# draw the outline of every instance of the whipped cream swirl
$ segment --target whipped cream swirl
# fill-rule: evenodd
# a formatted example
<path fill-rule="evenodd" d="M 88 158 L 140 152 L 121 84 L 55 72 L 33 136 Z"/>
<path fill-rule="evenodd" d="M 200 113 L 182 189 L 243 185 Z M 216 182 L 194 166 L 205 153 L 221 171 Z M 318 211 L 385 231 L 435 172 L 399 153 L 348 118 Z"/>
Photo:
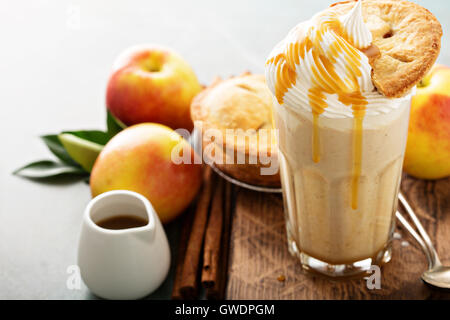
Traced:
<path fill-rule="evenodd" d="M 299 24 L 288 34 L 286 38 L 273 49 L 267 61 L 265 72 L 268 87 L 277 98 L 279 103 L 296 111 L 312 111 L 321 116 L 332 118 L 341 118 L 356 117 L 358 112 L 368 115 L 375 115 L 387 113 L 401 105 L 401 101 L 408 98 L 392 99 L 386 97 L 377 92 L 372 82 L 371 76 L 372 68 L 369 63 L 369 58 L 361 51 L 371 46 L 372 42 L 372 34 L 363 20 L 362 7 L 362 1 L 358 1 L 349 13 L 339 18 L 332 9 L 319 13 L 310 20 Z"/>
<path fill-rule="evenodd" d="M 362 12 L 362 1 L 358 1 L 351 11 L 340 19 L 345 32 L 350 38 L 354 46 L 360 49 L 364 49 L 369 47 L 372 43 L 373 38 L 371 33 L 364 22 Z"/>

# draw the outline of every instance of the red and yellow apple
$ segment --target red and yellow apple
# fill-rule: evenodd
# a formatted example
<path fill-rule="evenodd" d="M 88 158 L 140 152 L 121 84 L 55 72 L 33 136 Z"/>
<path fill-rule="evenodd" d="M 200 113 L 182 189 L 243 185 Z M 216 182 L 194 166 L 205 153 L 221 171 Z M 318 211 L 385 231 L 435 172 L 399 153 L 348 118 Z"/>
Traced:
<path fill-rule="evenodd" d="M 130 48 L 122 53 L 114 63 L 113 70 L 107 85 L 106 102 L 107 107 L 114 116 L 128 126 L 140 123 L 150 122 L 161 123 L 174 129 L 183 128 L 191 130 L 193 125 L 190 115 L 190 104 L 193 97 L 199 93 L 202 88 L 194 72 L 188 63 L 178 54 L 169 48 L 157 45 L 141 45 Z"/>
<path fill-rule="evenodd" d="M 450 68 L 442 65 L 436 65 L 418 86 L 417 93 L 412 100 L 411 115 L 410 120 L 408 140 L 404 164 L 404 170 L 409 174 L 415 177 L 423 179 L 438 179 L 450 176 Z"/>
<path fill-rule="evenodd" d="M 202 183 L 201 165 L 194 163 L 194 151 L 187 141 L 177 133 L 164 125 L 149 123 L 145 123 L 126 128 L 111 139 L 100 153 L 93 167 L 90 180 L 90 184 L 92 196 L 96 196 L 102 193 L 113 190 L 128 190 L 137 192 L 145 196 L 152 204 L 162 223 L 166 223 L 177 217 L 192 202 Z M 181 150 L 191 153 L 188 157 L 192 160 L 181 163 L 172 160 L 174 153 L 179 154 Z"/>

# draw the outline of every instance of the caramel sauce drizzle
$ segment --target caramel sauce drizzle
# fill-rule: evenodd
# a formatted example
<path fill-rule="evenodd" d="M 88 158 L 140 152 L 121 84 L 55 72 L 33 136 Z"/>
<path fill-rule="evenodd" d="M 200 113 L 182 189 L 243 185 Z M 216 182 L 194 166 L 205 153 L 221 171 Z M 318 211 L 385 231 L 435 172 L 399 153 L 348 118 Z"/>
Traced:
<path fill-rule="evenodd" d="M 336 15 L 331 14 L 328 18 L 320 22 L 317 28 L 309 31 L 315 33 L 314 41 L 306 35 L 294 43 L 290 43 L 286 51 L 268 60 L 267 64 L 273 63 L 277 68 L 275 90 L 275 95 L 280 105 L 283 105 L 283 98 L 287 91 L 296 84 L 296 67 L 305 56 L 306 52 L 311 52 L 314 63 L 312 67 L 312 86 L 309 90 L 308 95 L 309 103 L 312 109 L 313 121 L 312 146 L 312 158 L 315 163 L 319 163 L 321 159 L 321 144 L 319 134 L 319 119 L 327 107 L 326 94 L 337 94 L 339 101 L 345 105 L 351 106 L 353 114 L 352 162 L 351 205 L 355 211 L 358 207 L 358 189 L 361 172 L 362 155 L 363 121 L 368 102 L 361 92 L 358 79 L 362 74 L 361 69 L 361 60 L 359 52 L 352 43 L 351 37 L 345 31 Z M 336 72 L 335 65 L 337 58 L 340 54 L 345 57 L 346 77 L 351 81 L 341 79 Z M 333 31 L 337 36 L 326 53 L 322 50 L 320 43 L 325 33 Z M 372 46 L 362 51 L 371 59 L 379 55 L 379 51 L 376 46 Z"/>

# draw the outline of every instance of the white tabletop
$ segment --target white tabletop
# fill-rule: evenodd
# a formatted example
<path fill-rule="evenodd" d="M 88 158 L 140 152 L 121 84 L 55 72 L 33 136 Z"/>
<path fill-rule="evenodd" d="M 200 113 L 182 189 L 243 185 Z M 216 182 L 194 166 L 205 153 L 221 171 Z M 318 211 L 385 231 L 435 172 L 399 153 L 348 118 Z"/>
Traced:
<path fill-rule="evenodd" d="M 331 3 L 327 0 L 251 1 L 242 0 L 224 1 L 159 1 L 139 0 L 125 1 L 39 0 L 3 2 L 0 8 L 0 98 L 2 117 L 0 132 L 2 143 L 0 161 L 0 299 L 83 299 L 92 297 L 84 285 L 78 290 L 68 290 L 66 283 L 68 278 L 67 267 L 76 264 L 76 250 L 83 210 L 90 198 L 89 186 L 83 182 L 37 183 L 10 175 L 14 169 L 28 162 L 52 157 L 38 137 L 43 134 L 80 129 L 105 129 L 105 105 L 104 100 L 106 83 L 113 60 L 125 48 L 133 44 L 154 42 L 168 45 L 179 51 L 193 67 L 202 83 L 208 84 L 216 75 L 224 77 L 245 71 L 262 72 L 265 59 L 272 47 L 297 23 L 308 18 Z M 450 31 L 450 2 L 445 0 L 423 0 L 418 2 L 432 11 L 442 23 L 445 31 Z M 446 33 L 439 62 L 450 65 L 450 39 Z M 171 279 L 153 297 L 160 298 L 169 297 Z"/>

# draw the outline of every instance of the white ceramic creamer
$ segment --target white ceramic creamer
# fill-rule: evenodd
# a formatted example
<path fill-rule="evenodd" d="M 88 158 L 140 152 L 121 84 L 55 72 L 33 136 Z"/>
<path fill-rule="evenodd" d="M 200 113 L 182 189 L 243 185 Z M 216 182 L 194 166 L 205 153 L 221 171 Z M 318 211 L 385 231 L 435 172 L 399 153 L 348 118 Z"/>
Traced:
<path fill-rule="evenodd" d="M 146 296 L 158 288 L 167 276 L 170 265 L 170 250 L 166 235 L 158 217 L 149 201 L 138 193 L 122 190 L 117 190 L 104 193 L 91 200 L 85 211 L 79 243 L 78 256 L 78 262 L 83 280 L 91 291 L 97 296 L 108 299 L 138 299 Z M 96 222 L 125 213 L 133 215 L 148 220 L 148 224 L 140 227 L 116 230 L 101 228 Z"/>

